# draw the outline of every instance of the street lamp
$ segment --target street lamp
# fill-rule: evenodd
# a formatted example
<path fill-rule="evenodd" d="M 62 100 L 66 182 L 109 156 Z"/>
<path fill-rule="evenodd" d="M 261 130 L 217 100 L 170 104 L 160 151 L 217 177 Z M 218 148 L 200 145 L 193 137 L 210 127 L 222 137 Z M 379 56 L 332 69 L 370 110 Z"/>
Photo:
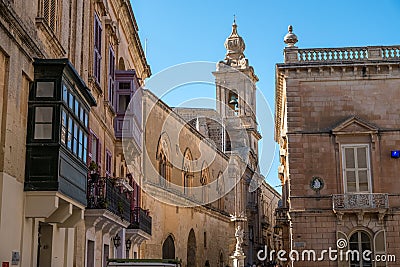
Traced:
<path fill-rule="evenodd" d="M 129 252 L 131 248 L 131 245 L 132 243 L 130 239 L 127 239 L 125 243 L 127 244 L 125 244 L 126 246 L 126 258 L 129 258 Z"/>
<path fill-rule="evenodd" d="M 121 243 L 121 239 L 118 234 L 118 232 L 115 237 L 114 236 L 113 241 L 115 248 L 118 248 L 119 247 Z"/>
<path fill-rule="evenodd" d="M 282 230 L 282 226 L 281 226 L 278 224 L 273 227 L 274 231 L 275 236 L 276 235 L 279 235 L 281 230 Z"/>

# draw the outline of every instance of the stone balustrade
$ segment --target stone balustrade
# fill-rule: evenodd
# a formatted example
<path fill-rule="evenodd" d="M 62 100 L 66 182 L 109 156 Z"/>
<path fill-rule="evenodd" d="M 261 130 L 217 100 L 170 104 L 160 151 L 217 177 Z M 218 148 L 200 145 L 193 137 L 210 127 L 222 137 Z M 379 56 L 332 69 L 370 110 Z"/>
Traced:
<path fill-rule="evenodd" d="M 289 47 L 285 48 L 285 63 L 300 63 L 304 64 L 321 63 L 329 63 L 352 62 L 366 62 L 374 60 L 388 61 L 393 60 L 400 60 L 400 46 L 369 46 L 365 47 L 354 47 L 332 48 L 320 48 L 300 49 L 296 47 Z"/>

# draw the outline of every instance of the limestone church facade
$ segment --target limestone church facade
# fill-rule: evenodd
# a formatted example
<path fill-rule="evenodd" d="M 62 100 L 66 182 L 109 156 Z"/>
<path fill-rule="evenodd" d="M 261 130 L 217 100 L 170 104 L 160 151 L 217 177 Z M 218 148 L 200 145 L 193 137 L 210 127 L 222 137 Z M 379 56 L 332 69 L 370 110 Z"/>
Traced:
<path fill-rule="evenodd" d="M 244 55 L 245 45 L 235 22 L 232 26 L 232 32 L 225 42 L 227 51 L 225 60 L 218 63 L 214 74 L 216 83 L 216 110 L 205 108 L 171 108 L 148 90 L 144 90 L 144 153 L 143 157 L 144 177 L 141 186 L 146 193 L 143 197 L 144 207 L 154 213 L 152 238 L 143 242 L 141 249 L 145 258 L 181 258 L 183 266 L 232 266 L 232 256 L 236 248 L 235 231 L 239 225 L 244 231 L 244 238 L 242 246 L 246 264 L 258 263 L 257 252 L 266 245 L 276 249 L 279 237 L 273 234 L 274 215 L 262 206 L 276 207 L 280 196 L 274 189 L 265 182 L 259 173 L 258 160 L 258 141 L 262 138 L 257 129 L 255 98 L 257 77 Z M 261 187 L 251 190 L 251 179 L 259 179 Z"/>

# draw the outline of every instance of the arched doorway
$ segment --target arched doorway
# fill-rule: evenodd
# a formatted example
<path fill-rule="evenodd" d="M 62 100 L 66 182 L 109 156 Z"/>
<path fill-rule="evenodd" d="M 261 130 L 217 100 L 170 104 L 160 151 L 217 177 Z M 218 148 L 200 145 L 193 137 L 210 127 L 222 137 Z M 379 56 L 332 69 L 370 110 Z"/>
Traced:
<path fill-rule="evenodd" d="M 175 259 L 175 248 L 174 241 L 171 235 L 169 235 L 166 239 L 163 244 L 162 251 L 162 258 L 165 259 Z"/>
<path fill-rule="evenodd" d="M 190 267 L 196 267 L 196 243 L 195 234 L 193 229 L 191 229 L 189 233 L 187 247 L 187 266 Z"/>

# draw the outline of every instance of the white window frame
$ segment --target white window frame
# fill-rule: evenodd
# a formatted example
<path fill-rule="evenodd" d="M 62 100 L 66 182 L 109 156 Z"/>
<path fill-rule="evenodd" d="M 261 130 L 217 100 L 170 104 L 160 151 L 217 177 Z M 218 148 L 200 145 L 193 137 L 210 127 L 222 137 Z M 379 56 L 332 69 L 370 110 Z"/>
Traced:
<path fill-rule="evenodd" d="M 343 144 L 341 145 L 342 167 L 342 171 L 344 188 L 344 192 L 347 193 L 372 193 L 372 181 L 371 177 L 370 156 L 370 145 L 368 144 Z M 366 147 L 367 151 L 366 150 L 367 171 L 368 191 L 359 191 L 359 185 L 358 172 L 357 163 L 358 165 L 357 157 L 356 152 L 357 154 L 357 150 L 355 150 L 355 155 L 354 153 L 355 161 L 355 167 L 354 169 L 356 177 L 356 191 L 354 192 L 348 192 L 347 185 L 346 168 L 345 149 L 348 148 L 357 148 L 359 147 Z"/>

